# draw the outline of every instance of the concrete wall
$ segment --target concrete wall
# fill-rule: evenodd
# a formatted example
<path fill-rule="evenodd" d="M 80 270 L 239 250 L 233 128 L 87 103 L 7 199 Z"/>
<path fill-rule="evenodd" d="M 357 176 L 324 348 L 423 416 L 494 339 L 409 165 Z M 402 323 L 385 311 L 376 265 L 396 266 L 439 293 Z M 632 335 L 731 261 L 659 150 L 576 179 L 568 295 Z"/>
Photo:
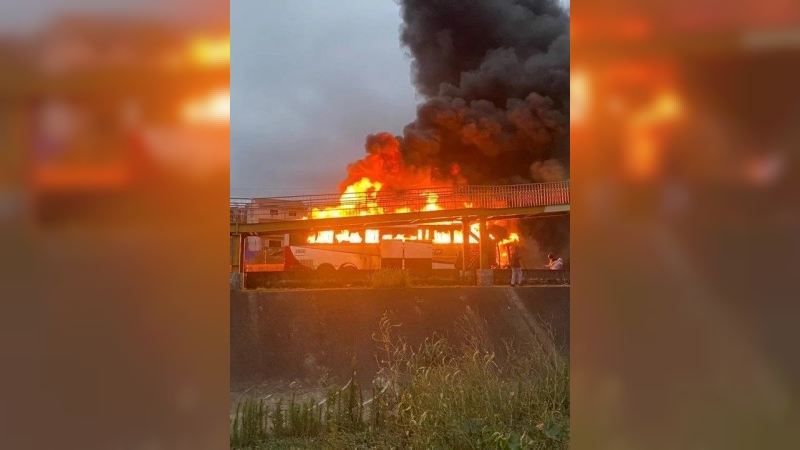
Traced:
<path fill-rule="evenodd" d="M 566 354 L 569 350 L 569 286 L 511 288 L 503 287 L 464 287 L 385 289 L 347 289 L 231 291 L 231 378 L 233 382 L 249 379 L 314 379 L 327 371 L 340 378 L 347 378 L 354 356 L 356 370 L 363 380 L 371 379 L 377 366 L 375 358 L 377 346 L 373 338 L 383 314 L 389 311 L 393 323 L 402 325 L 395 330 L 412 345 L 417 346 L 434 333 L 454 339 L 459 336 L 454 325 L 469 310 L 486 320 L 489 342 L 499 349 L 504 340 L 522 341 L 544 336 L 544 329 L 551 329 L 555 337 L 555 343 Z"/>
<path fill-rule="evenodd" d="M 243 288 L 248 289 L 298 287 L 302 288 L 319 287 L 351 287 L 358 286 L 365 287 L 369 286 L 369 279 L 376 272 L 372 270 L 358 270 L 356 271 L 337 271 L 330 274 L 323 275 L 313 271 L 252 272 L 245 274 Z M 459 280 L 459 273 L 454 269 L 434 269 L 430 270 L 410 269 L 408 271 L 416 286 L 463 286 L 476 284 L 476 275 L 474 271 L 464 273 L 463 279 Z M 558 271 L 534 269 L 523 270 L 523 277 L 526 285 L 564 285 L 569 284 L 569 271 Z M 510 284 L 511 270 L 496 269 L 487 271 L 486 285 L 504 286 Z M 231 289 L 241 289 L 242 287 L 234 287 L 234 281 L 242 281 L 231 276 Z"/>

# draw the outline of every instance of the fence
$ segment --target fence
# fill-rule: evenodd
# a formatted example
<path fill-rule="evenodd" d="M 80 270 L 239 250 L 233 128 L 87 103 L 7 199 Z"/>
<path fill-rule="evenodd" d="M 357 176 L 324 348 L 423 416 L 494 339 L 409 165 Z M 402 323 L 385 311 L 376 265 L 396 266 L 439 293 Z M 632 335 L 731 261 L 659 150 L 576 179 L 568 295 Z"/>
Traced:
<path fill-rule="evenodd" d="M 349 217 L 369 215 L 457 209 L 484 208 L 493 209 L 561 205 L 569 204 L 569 181 L 562 182 L 513 185 L 489 186 L 470 185 L 406 190 L 402 191 L 372 191 L 356 193 L 332 194 L 247 199 L 241 198 L 232 198 L 230 204 L 230 223 L 257 223 L 270 220 L 299 220 L 322 217 Z"/>

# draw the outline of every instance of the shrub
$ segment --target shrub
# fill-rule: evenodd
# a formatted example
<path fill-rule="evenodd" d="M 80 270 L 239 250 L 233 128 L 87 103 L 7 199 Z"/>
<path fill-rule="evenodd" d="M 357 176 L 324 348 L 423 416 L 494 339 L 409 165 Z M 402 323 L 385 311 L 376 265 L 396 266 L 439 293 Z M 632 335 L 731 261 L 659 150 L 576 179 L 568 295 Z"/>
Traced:
<path fill-rule="evenodd" d="M 237 407 L 234 417 L 231 422 L 230 439 L 230 448 L 247 448 L 265 440 L 267 437 L 267 428 L 266 419 L 268 415 L 268 410 L 263 399 L 257 401 L 252 399 L 248 399 L 244 403 L 240 403 Z"/>
<path fill-rule="evenodd" d="M 341 390 L 331 390 L 323 402 L 297 403 L 293 395 L 286 410 L 280 399 L 269 414 L 264 403 L 251 400 L 239 405 L 231 429 L 231 448 L 318 448 L 349 449 L 360 448 L 559 449 L 568 448 L 570 439 L 569 422 L 569 362 L 554 349 L 537 343 L 517 345 L 508 342 L 500 354 L 489 347 L 484 320 L 469 310 L 457 323 L 458 343 L 434 335 L 415 348 L 396 336 L 399 326 L 384 315 L 373 338 L 378 342 L 380 369 L 373 382 L 371 399 L 364 401 L 361 388 L 353 378 Z"/>
<path fill-rule="evenodd" d="M 377 288 L 403 288 L 412 286 L 412 280 L 407 270 L 399 269 L 381 269 L 373 273 L 370 277 L 370 286 Z"/>

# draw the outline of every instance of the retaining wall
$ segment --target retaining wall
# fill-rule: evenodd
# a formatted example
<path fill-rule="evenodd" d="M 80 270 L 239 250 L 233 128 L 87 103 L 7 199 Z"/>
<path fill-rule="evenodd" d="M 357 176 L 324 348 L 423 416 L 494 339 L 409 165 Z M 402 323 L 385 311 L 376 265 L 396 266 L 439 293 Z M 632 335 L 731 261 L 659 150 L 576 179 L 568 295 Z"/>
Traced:
<path fill-rule="evenodd" d="M 489 344 L 501 349 L 504 341 L 520 342 L 542 336 L 551 329 L 555 344 L 564 355 L 569 353 L 569 286 L 515 287 L 421 287 L 397 289 L 331 289 L 231 291 L 231 378 L 233 382 L 248 379 L 313 379 L 326 372 L 345 379 L 353 366 L 361 379 L 368 380 L 375 374 L 377 345 L 373 338 L 383 314 L 389 314 L 393 323 L 401 325 L 394 331 L 415 347 L 434 334 L 454 339 L 460 337 L 455 323 L 467 314 L 475 314 L 486 321 Z"/>

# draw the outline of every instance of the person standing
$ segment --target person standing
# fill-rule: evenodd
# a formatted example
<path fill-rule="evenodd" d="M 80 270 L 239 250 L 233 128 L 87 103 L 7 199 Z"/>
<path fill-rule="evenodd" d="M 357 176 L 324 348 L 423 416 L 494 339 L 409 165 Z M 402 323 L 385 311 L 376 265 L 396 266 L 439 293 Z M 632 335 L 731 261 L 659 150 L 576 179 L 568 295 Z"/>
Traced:
<path fill-rule="evenodd" d="M 518 249 L 516 247 L 512 248 L 509 256 L 509 260 L 512 273 L 511 280 L 511 286 L 521 286 L 523 281 L 522 272 L 522 261 L 519 255 Z"/>

